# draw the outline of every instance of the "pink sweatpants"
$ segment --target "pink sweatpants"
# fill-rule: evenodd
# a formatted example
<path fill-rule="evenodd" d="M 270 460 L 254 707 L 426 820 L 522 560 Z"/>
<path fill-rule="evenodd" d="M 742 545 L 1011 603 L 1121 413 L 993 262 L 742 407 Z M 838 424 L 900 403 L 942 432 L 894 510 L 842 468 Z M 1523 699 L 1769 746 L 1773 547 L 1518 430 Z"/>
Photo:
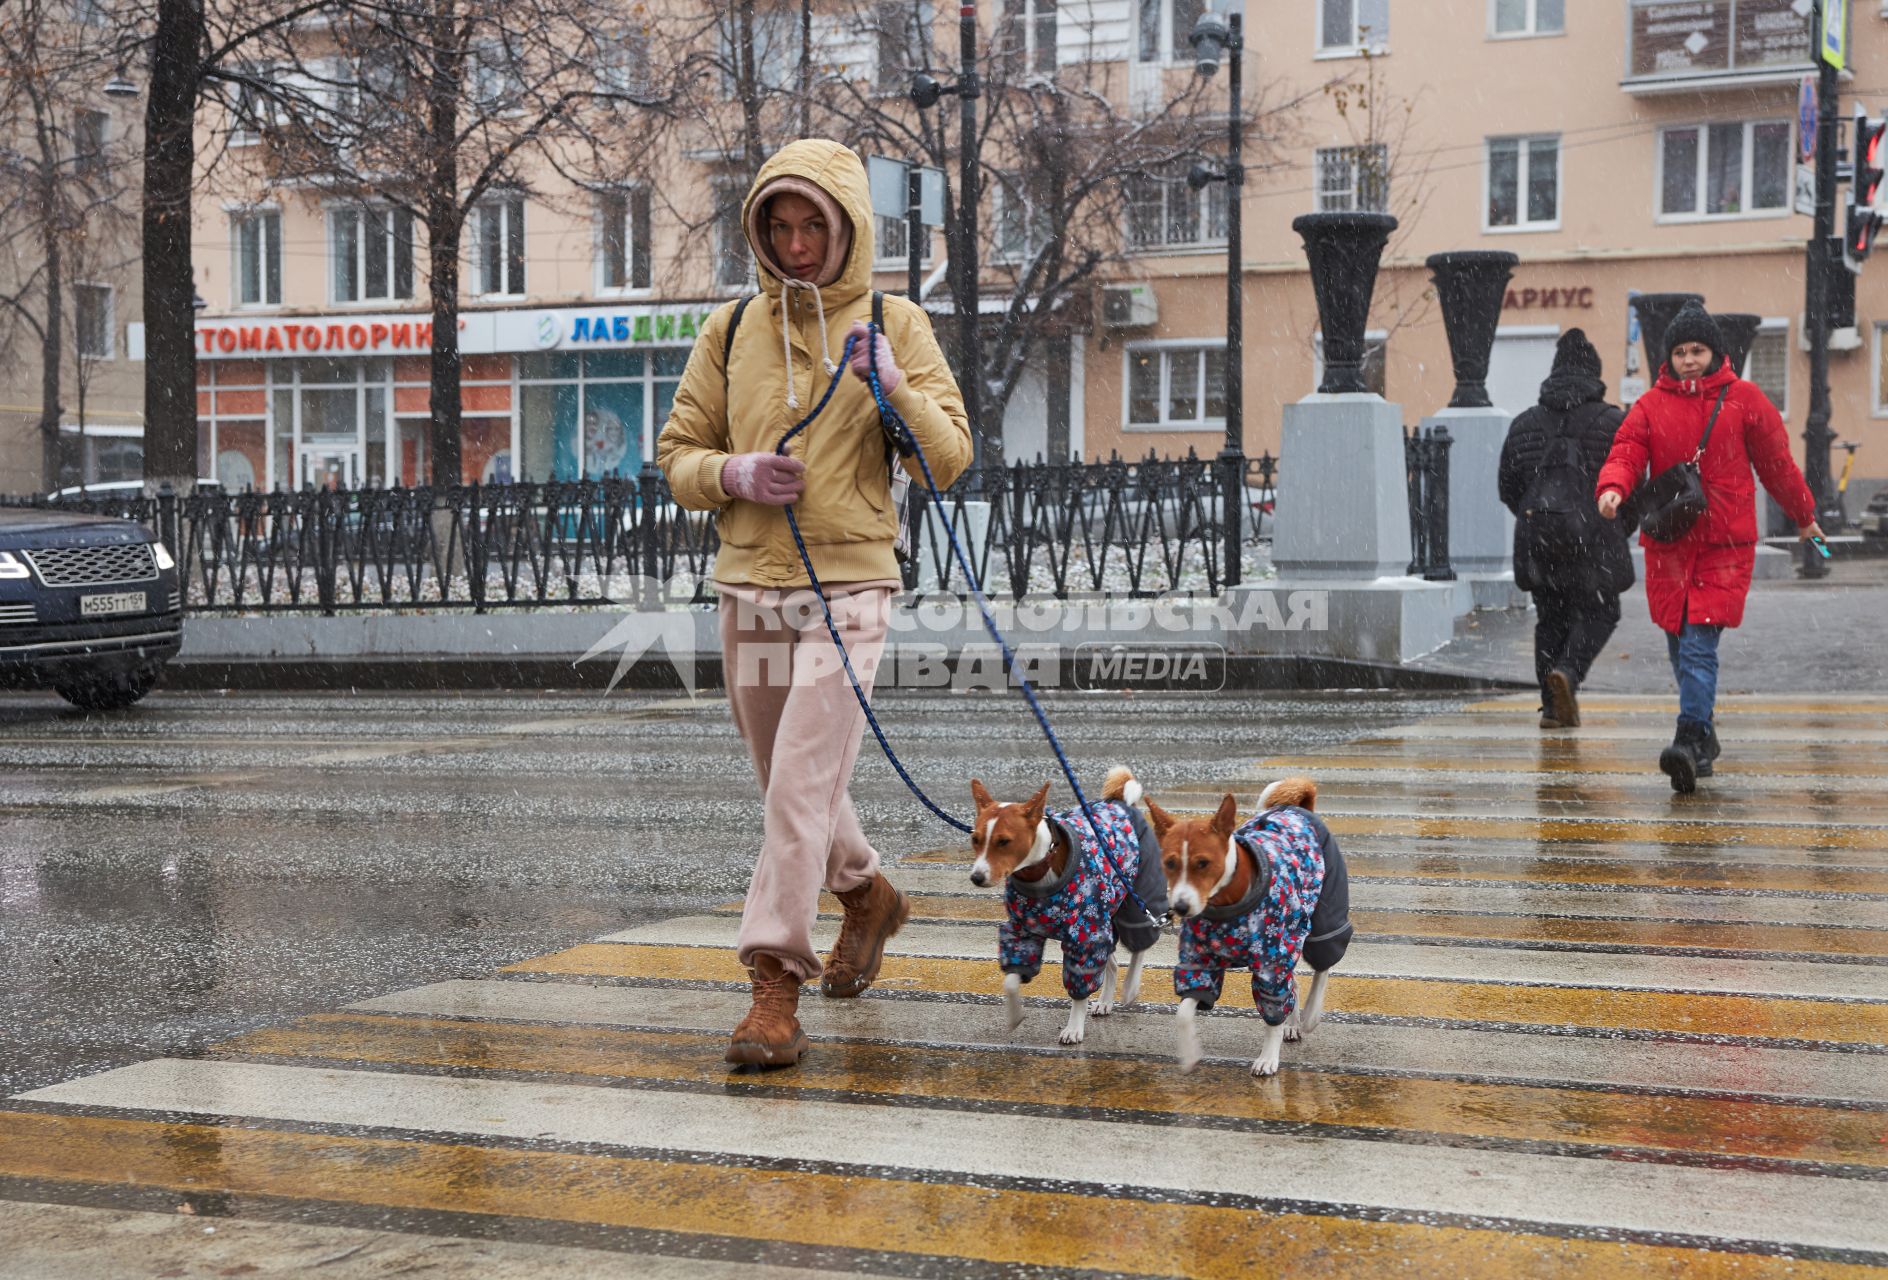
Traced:
<path fill-rule="evenodd" d="M 810 937 L 822 886 L 840 893 L 868 882 L 878 871 L 879 855 L 863 835 L 847 788 L 866 723 L 824 622 L 817 596 L 809 589 L 780 590 L 717 582 L 725 681 L 734 722 L 752 757 L 764 800 L 764 840 L 746 899 L 737 942 L 738 959 L 745 967 L 761 952 L 775 957 L 804 981 L 817 981 L 822 965 Z M 884 646 L 893 582 L 825 584 L 847 653 L 868 696 Z"/>

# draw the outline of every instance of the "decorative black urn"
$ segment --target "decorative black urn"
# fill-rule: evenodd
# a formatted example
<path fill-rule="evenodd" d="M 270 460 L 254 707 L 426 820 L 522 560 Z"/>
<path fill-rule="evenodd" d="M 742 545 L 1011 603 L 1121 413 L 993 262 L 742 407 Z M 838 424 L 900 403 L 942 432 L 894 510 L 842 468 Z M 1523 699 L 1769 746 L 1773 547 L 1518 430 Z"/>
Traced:
<path fill-rule="evenodd" d="M 1762 324 L 1761 315 L 1745 313 L 1718 313 L 1713 316 L 1718 326 L 1725 345 L 1724 353 L 1732 369 L 1741 376 L 1751 348 Z"/>
<path fill-rule="evenodd" d="M 1304 239 L 1323 336 L 1324 375 L 1318 391 L 1328 394 L 1368 392 L 1363 374 L 1368 316 L 1381 253 L 1398 222 L 1391 214 L 1361 213 L 1313 213 L 1296 217 L 1292 227 Z"/>
<path fill-rule="evenodd" d="M 1455 251 L 1431 255 L 1426 262 L 1437 290 L 1452 358 L 1456 384 L 1449 408 L 1491 407 L 1486 382 L 1491 354 L 1507 288 L 1519 255 L 1503 251 Z"/>
<path fill-rule="evenodd" d="M 1703 307 L 1704 295 L 1693 293 L 1643 293 L 1633 299 L 1632 304 L 1637 311 L 1647 363 L 1647 383 L 1655 382 L 1665 358 L 1664 335 L 1671 322 L 1687 303 L 1695 302 Z"/>

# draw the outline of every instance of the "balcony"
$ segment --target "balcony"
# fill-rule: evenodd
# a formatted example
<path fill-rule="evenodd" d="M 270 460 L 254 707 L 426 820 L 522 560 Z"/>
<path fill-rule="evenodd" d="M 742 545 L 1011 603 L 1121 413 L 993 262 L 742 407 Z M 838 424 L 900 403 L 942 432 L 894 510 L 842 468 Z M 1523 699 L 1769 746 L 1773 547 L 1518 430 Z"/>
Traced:
<path fill-rule="evenodd" d="M 1803 0 L 1627 0 L 1626 76 L 1620 83 L 1629 92 L 1638 94 L 1790 83 L 1814 70 L 1808 3 Z"/>

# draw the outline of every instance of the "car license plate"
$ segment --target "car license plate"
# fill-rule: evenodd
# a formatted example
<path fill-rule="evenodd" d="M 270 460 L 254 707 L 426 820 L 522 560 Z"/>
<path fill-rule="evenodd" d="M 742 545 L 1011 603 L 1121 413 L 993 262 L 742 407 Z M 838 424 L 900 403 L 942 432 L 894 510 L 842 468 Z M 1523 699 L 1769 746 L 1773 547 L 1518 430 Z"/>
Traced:
<path fill-rule="evenodd" d="M 94 616 L 141 612 L 146 609 L 147 596 L 144 592 L 85 595 L 80 598 L 82 616 Z"/>

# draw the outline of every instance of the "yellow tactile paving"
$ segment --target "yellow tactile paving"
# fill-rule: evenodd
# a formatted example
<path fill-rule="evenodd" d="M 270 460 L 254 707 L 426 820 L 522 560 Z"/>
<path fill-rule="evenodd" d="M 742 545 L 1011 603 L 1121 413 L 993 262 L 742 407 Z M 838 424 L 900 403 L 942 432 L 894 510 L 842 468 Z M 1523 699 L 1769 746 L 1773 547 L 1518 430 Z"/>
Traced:
<path fill-rule="evenodd" d="M 768 1088 L 837 1090 L 852 1094 L 1030 1104 L 1046 1098 L 1080 1099 L 1085 1107 L 1175 1115 L 1200 1115 L 1560 1143 L 1567 1142 L 1888 1167 L 1888 1116 L 1813 1106 L 1319 1072 L 1285 1072 L 1274 1089 L 1255 1090 L 1246 1066 L 1207 1066 L 1183 1076 L 1169 1064 L 1095 1057 L 1044 1057 L 940 1047 L 838 1042 L 824 1045 L 797 1070 L 766 1075 Z M 716 1059 L 725 1041 L 717 1035 L 633 1031 L 612 1028 L 523 1026 L 437 1018 L 332 1014 L 306 1018 L 289 1027 L 251 1032 L 216 1046 L 219 1053 L 678 1081 L 738 1087 L 744 1081 Z"/>
<path fill-rule="evenodd" d="M 1459 913 L 1375 911 L 1353 907 L 1349 916 L 1361 934 L 1471 940 L 1481 939 L 1830 954 L 1857 956 L 1888 956 L 1888 930 L 1829 928 L 1811 926 L 1705 922 L 1679 923 L 1653 920 Z M 999 897 L 911 894 L 915 919 L 997 922 L 1005 917 L 1004 905 Z M 828 893 L 820 899 L 821 912 L 838 916 L 843 906 Z M 743 904 L 737 900 L 718 904 L 716 911 L 739 912 Z"/>
<path fill-rule="evenodd" d="M 90 1117 L 0 1113 L 0 1174 L 72 1183 L 166 1188 L 172 1191 L 314 1199 L 384 1209 L 527 1217 L 542 1221 L 966 1259 L 995 1269 L 1028 1265 L 1241 1280 L 1259 1274 L 1457 1277 L 1468 1273 L 1552 1277 L 1684 1275 L 1708 1280 L 1831 1279 L 1880 1274 L 1854 1265 L 1521 1233 L 1081 1196 L 1039 1191 L 622 1157 Z"/>
<path fill-rule="evenodd" d="M 1331 978 L 1327 1007 L 1337 1013 L 1517 1024 L 1888 1045 L 1888 1005 L 1740 995 L 1675 993 L 1577 986 L 1545 986 L 1348 976 L 1338 969 Z M 730 949 L 594 942 L 507 966 L 504 972 L 741 983 L 747 976 Z M 988 961 L 887 955 L 876 986 L 881 989 L 998 995 L 1003 978 L 993 958 Z M 1026 993 L 1061 997 L 1061 967 L 1048 962 Z M 1235 975 L 1225 983 L 1224 1002 L 1228 1007 L 1252 1008 L 1250 985 Z M 1170 1001 L 1171 989 L 1164 974 L 1155 973 L 1143 990 L 1144 1002 Z"/>

